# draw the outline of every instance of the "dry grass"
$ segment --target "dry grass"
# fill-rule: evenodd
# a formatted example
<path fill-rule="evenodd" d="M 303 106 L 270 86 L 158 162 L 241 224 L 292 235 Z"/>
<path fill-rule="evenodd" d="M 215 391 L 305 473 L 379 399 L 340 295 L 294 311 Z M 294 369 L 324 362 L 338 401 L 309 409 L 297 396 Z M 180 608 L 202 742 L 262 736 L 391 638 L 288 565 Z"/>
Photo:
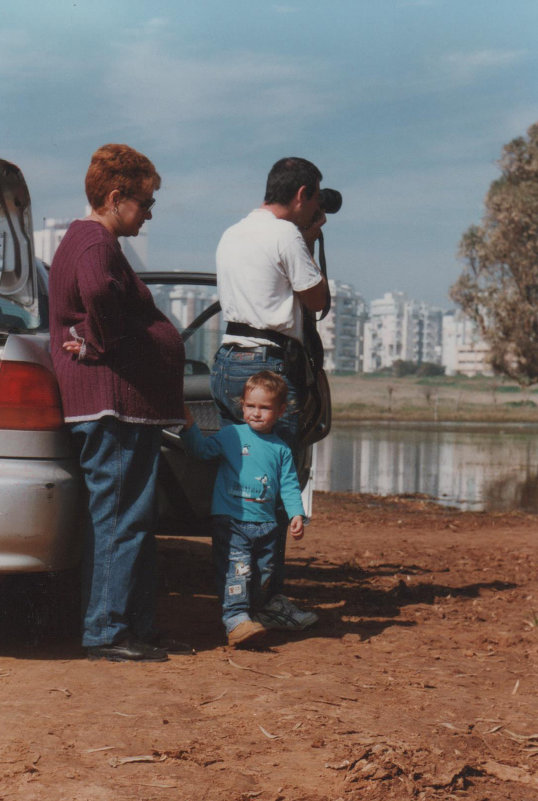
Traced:
<path fill-rule="evenodd" d="M 514 383 L 502 382 L 498 379 L 479 378 L 471 379 L 442 377 L 428 379 L 361 376 L 331 376 L 330 380 L 333 408 L 333 419 L 338 420 L 400 420 L 494 422 L 538 422 L 538 399 L 537 390 L 522 390 Z"/>

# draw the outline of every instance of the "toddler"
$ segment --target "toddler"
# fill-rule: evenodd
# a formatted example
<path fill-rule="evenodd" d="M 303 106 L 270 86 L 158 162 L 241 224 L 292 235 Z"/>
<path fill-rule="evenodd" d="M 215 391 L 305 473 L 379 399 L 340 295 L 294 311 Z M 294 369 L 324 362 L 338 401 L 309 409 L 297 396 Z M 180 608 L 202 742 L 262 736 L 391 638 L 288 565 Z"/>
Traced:
<path fill-rule="evenodd" d="M 268 595 L 275 566 L 278 532 L 275 507 L 281 500 L 290 521 L 290 534 L 297 540 L 303 537 L 305 515 L 300 488 L 291 450 L 273 431 L 273 427 L 286 408 L 287 385 L 280 376 L 270 371 L 262 371 L 248 378 L 245 383 L 241 399 L 244 423 L 227 425 L 214 435 L 204 438 L 187 409 L 187 422 L 180 435 L 188 451 L 200 459 L 220 459 L 211 506 L 213 551 L 218 593 L 222 604 L 223 620 L 229 645 L 235 647 L 245 643 L 252 644 L 266 633 L 266 628 L 254 618 L 269 601 Z"/>

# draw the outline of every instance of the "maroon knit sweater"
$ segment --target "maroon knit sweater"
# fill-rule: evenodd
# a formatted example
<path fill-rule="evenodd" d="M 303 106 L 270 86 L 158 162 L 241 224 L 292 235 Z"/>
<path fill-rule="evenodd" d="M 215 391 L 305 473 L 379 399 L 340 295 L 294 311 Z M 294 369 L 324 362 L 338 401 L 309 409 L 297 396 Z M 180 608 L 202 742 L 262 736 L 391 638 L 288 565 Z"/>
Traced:
<path fill-rule="evenodd" d="M 171 424 L 183 421 L 183 374 L 185 354 L 182 339 L 173 325 L 155 306 L 151 293 L 130 267 L 116 238 L 98 222 L 86 220 L 72 222 L 57 250 L 52 263 L 49 281 L 51 353 L 60 389 L 66 422 L 80 422 L 112 415 L 128 423 Z M 79 336 L 83 344 L 79 357 L 63 351 L 62 344 Z"/>

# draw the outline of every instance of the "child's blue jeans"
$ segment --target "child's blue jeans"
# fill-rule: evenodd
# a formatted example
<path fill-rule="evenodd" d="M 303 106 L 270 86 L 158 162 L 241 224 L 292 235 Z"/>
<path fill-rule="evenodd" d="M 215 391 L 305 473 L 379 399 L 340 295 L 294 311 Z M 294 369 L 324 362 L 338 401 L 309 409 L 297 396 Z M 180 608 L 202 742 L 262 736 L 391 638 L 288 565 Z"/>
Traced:
<path fill-rule="evenodd" d="M 278 545 L 279 529 L 276 522 L 259 522 L 239 521 L 225 515 L 216 515 L 212 517 L 213 557 L 216 572 L 217 590 L 222 606 L 222 618 L 227 634 L 242 622 L 251 619 L 251 614 L 262 608 L 269 599 L 269 591 L 275 568 L 275 558 Z"/>
<path fill-rule="evenodd" d="M 286 382 L 288 389 L 285 414 L 278 420 L 273 431 L 291 447 L 295 460 L 297 455 L 299 432 L 299 413 L 303 403 L 304 387 L 296 387 L 284 372 L 284 358 L 238 350 L 229 345 L 224 345 L 217 351 L 211 373 L 211 391 L 219 409 L 220 418 L 222 426 L 241 421 L 242 414 L 238 403 L 244 384 L 248 377 L 262 370 L 270 370 L 280 375 Z M 278 539 L 278 554 L 276 559 L 272 587 L 272 595 L 284 593 L 285 563 L 285 555 L 288 521 L 286 513 L 281 509 L 277 511 L 280 523 L 279 530 L 275 535 Z"/>

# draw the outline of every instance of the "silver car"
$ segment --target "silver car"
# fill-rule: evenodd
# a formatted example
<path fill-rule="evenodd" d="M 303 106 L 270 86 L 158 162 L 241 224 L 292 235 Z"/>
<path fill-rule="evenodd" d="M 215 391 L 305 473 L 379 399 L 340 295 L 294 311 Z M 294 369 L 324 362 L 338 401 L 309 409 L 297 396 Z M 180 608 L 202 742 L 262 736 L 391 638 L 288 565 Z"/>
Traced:
<path fill-rule="evenodd" d="M 30 198 L 23 175 L 17 167 L 5 161 L 0 161 L 0 572 L 52 571 L 72 566 L 78 558 L 80 534 L 79 470 L 63 420 L 59 394 L 48 351 L 46 276 L 44 265 L 35 261 L 33 252 Z"/>
<path fill-rule="evenodd" d="M 12 164 L 0 160 L 0 572 L 58 571 L 77 565 L 84 522 L 84 494 L 78 464 L 67 429 L 63 423 L 60 398 L 49 354 L 48 322 L 47 267 L 33 257 L 30 197 L 21 171 Z M 210 366 L 223 332 L 214 273 L 144 272 L 139 275 L 151 289 L 157 304 L 182 333 L 186 345 L 185 396 L 202 431 L 209 432 L 218 429 L 218 416 L 209 389 Z M 171 535 L 207 535 L 207 521 L 215 467 L 209 463 L 196 461 L 185 455 L 177 429 L 165 429 L 159 480 L 160 533 Z M 330 395 L 322 371 L 310 391 L 303 421 L 303 445 L 300 456 L 299 479 L 308 493 L 313 443 L 327 434 L 330 426 Z"/>

